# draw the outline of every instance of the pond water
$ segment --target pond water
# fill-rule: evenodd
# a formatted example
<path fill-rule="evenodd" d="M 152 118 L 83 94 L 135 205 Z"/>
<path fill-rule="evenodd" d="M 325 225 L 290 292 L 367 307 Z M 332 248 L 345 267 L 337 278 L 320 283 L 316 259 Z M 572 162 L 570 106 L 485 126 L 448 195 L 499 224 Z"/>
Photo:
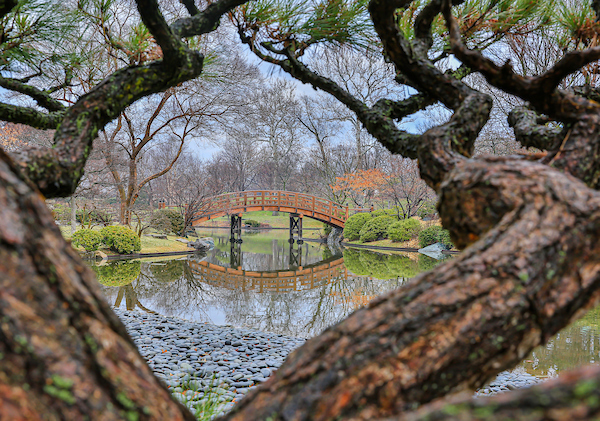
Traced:
<path fill-rule="evenodd" d="M 420 272 L 431 269 L 438 261 L 417 253 L 409 253 L 388 255 L 367 250 L 347 248 L 335 255 L 326 247 L 317 243 L 289 244 L 287 230 L 277 230 L 243 233 L 243 244 L 229 245 L 228 230 L 215 230 L 210 232 L 198 232 L 202 236 L 211 236 L 215 241 L 215 248 L 204 255 L 189 255 L 177 258 L 117 261 L 94 267 L 106 298 L 114 307 L 156 312 L 166 316 L 174 316 L 198 322 L 243 327 L 298 337 L 312 337 L 367 303 L 376 296 L 399 287 Z M 563 370 L 600 361 L 600 307 L 561 332 L 544 347 L 538 347 L 516 368 L 530 374 L 543 377 L 553 377 Z"/>

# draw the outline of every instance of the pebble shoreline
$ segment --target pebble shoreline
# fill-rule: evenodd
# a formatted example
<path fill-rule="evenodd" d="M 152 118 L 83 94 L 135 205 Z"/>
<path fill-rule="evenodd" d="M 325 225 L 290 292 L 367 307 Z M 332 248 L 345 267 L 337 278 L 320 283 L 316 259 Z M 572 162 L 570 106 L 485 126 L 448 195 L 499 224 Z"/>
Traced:
<path fill-rule="evenodd" d="M 195 413 L 200 405 L 210 399 L 218 403 L 214 415 L 221 415 L 231 409 L 238 400 L 244 397 L 247 392 L 267 380 L 272 373 L 279 367 L 290 352 L 304 343 L 305 339 L 227 326 L 219 326 L 206 323 L 195 323 L 183 319 L 142 312 L 113 309 L 123 322 L 142 355 L 146 360 L 156 376 L 164 380 L 172 394 Z M 499 374 L 496 379 L 476 392 L 474 396 L 488 396 L 518 388 L 528 387 L 542 380 L 528 374 L 505 371 Z M 205 395 L 206 390 L 211 390 L 211 396 Z"/>

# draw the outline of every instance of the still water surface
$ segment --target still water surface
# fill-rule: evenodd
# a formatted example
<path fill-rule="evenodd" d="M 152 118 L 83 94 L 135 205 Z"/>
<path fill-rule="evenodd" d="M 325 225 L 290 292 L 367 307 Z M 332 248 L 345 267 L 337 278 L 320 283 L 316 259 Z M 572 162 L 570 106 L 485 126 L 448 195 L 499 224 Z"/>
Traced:
<path fill-rule="evenodd" d="M 214 238 L 216 247 L 205 255 L 191 255 L 171 260 L 141 260 L 113 262 L 94 268 L 108 301 L 116 307 L 156 312 L 168 316 L 174 316 L 198 322 L 244 327 L 291 336 L 311 337 L 340 320 L 378 295 L 399 287 L 420 272 L 433 268 L 439 262 L 419 254 L 387 255 L 367 250 L 345 249 L 341 254 L 333 254 L 325 247 L 316 243 L 288 244 L 286 231 L 275 231 L 244 233 L 242 244 L 231 248 L 226 230 L 199 233 Z M 564 370 L 600 361 L 600 307 L 561 332 L 546 345 L 533 351 L 517 369 L 539 376 L 554 376 Z"/>

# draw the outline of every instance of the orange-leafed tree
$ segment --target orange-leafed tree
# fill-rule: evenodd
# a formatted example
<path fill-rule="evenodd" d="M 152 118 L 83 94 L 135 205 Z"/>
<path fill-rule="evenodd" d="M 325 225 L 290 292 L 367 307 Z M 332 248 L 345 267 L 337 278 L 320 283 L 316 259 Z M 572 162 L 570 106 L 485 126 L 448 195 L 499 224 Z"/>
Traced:
<path fill-rule="evenodd" d="M 345 191 L 348 198 L 357 206 L 364 206 L 381 197 L 381 192 L 387 188 L 389 176 L 379 169 L 367 169 L 345 174 L 344 176 L 336 177 L 335 184 L 331 185 L 331 189 L 335 192 Z"/>

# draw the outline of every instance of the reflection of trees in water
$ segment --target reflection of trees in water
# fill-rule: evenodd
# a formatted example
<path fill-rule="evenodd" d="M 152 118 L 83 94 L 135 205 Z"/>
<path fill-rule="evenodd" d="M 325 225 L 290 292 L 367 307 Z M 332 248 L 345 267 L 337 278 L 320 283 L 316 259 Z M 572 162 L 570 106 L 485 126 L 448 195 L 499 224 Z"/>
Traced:
<path fill-rule="evenodd" d="M 183 317 L 187 316 L 191 312 L 204 312 L 211 294 L 200 280 L 195 279 L 186 261 L 180 260 L 171 260 L 160 262 L 141 262 L 140 273 L 136 280 L 128 285 L 117 288 L 103 287 L 103 291 L 109 302 L 117 307 L 121 305 L 124 296 L 126 300 L 126 309 L 133 310 L 136 306 L 145 311 L 152 311 L 151 308 L 160 313 Z"/>
<path fill-rule="evenodd" d="M 365 297 L 372 298 L 383 293 L 397 288 L 407 281 L 404 277 L 391 280 L 375 280 L 369 278 L 343 274 L 312 290 L 293 291 L 287 292 L 270 292 L 258 293 L 254 291 L 248 291 L 220 289 L 215 296 L 215 302 L 224 312 L 228 323 L 239 326 L 245 326 L 260 330 L 293 336 L 313 336 L 340 320 L 360 306 L 356 303 L 367 303 L 361 299 Z"/>
<path fill-rule="evenodd" d="M 544 346 L 537 347 L 525 360 L 522 364 L 530 374 L 545 376 L 555 376 L 558 372 L 583 366 L 592 363 L 600 362 L 600 306 L 588 312 L 586 316 L 578 320 L 560 332 Z"/>
<path fill-rule="evenodd" d="M 213 279 L 206 279 L 198 272 L 193 272 L 187 260 L 175 260 L 159 262 L 142 262 L 136 280 L 123 288 L 103 288 L 111 303 L 120 304 L 124 299 L 128 308 L 132 306 L 199 321 L 210 321 L 209 312 L 216 311 L 221 314 L 226 323 L 293 336 L 314 336 L 365 304 L 376 296 L 399 287 L 418 271 L 420 261 L 401 256 L 387 256 L 361 250 L 357 253 L 346 254 L 355 270 L 359 263 L 365 272 L 370 264 L 373 269 L 368 272 L 387 276 L 387 280 L 375 279 L 370 276 L 360 276 L 348 272 L 340 261 L 340 257 L 334 257 L 324 265 L 312 267 L 316 277 L 313 289 L 258 292 L 247 285 L 246 290 L 231 288 L 234 282 L 219 284 Z M 264 255 L 249 254 L 247 260 L 259 270 Z M 243 282 L 254 282 L 248 275 Z M 300 282 L 296 282 L 296 287 L 302 288 Z M 214 252 L 213 257 L 224 252 Z"/>

